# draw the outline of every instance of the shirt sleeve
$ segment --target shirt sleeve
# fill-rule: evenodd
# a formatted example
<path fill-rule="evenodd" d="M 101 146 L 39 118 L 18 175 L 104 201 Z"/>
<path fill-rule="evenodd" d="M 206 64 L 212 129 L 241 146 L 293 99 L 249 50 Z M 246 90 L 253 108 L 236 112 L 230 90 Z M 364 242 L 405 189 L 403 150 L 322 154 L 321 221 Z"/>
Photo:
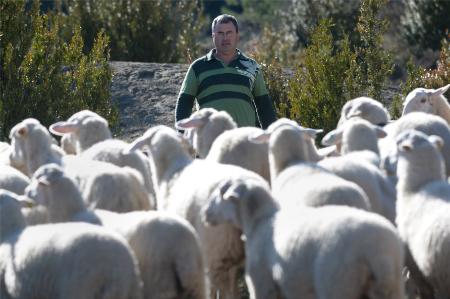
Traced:
<path fill-rule="evenodd" d="M 194 104 L 195 98 L 192 96 L 188 94 L 183 93 L 178 97 L 175 110 L 175 122 L 177 122 L 183 119 L 187 118 L 191 115 Z"/>
<path fill-rule="evenodd" d="M 198 81 L 197 77 L 193 68 L 193 65 L 191 64 L 187 72 L 181 87 L 180 91 L 180 95 L 184 93 L 195 97 L 197 95 L 198 87 Z"/>
<path fill-rule="evenodd" d="M 265 95 L 269 94 L 268 93 L 265 83 L 263 75 L 261 70 L 260 69 L 257 73 L 253 90 L 253 96 L 255 97 Z"/>
<path fill-rule="evenodd" d="M 265 129 L 272 123 L 276 120 L 276 115 L 274 106 L 272 101 L 268 93 L 264 80 L 263 76 L 261 71 L 259 71 L 255 80 L 255 84 L 253 92 L 254 100 L 258 118 L 262 128 Z"/>
<path fill-rule="evenodd" d="M 179 95 L 177 99 L 175 111 L 175 122 L 187 118 L 191 115 L 197 93 L 198 87 L 198 81 L 195 73 L 193 69 L 192 64 L 188 70 L 185 77 L 181 87 Z"/>

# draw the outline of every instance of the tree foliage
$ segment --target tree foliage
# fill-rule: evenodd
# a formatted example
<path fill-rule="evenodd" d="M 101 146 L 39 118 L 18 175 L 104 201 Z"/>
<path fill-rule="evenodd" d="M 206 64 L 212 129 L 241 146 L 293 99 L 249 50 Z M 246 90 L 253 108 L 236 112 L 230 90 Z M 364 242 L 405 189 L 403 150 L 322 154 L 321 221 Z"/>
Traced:
<path fill-rule="evenodd" d="M 392 73 L 393 67 L 391 55 L 384 50 L 383 45 L 383 34 L 386 32 L 388 24 L 386 20 L 379 17 L 380 11 L 387 2 L 387 0 L 365 0 L 361 3 L 356 32 L 358 37 L 355 43 L 355 51 L 357 59 L 357 78 L 359 86 L 366 86 L 364 94 L 376 99 L 381 99 L 381 93 L 387 79 Z"/>
<path fill-rule="evenodd" d="M 299 46 L 307 46 L 311 41 L 311 34 L 313 30 L 319 23 L 323 19 L 329 19 L 333 25 L 330 29 L 335 41 L 343 39 L 345 35 L 349 36 L 352 43 L 354 39 L 353 30 L 356 26 L 360 0 L 290 0 L 291 3 L 289 9 L 285 11 L 284 18 L 291 31 L 295 34 Z"/>
<path fill-rule="evenodd" d="M 69 40 L 62 39 L 62 31 L 67 30 L 63 25 L 65 17 L 59 14 L 39 15 L 38 1 L 34 1 L 32 8 L 27 10 L 25 6 L 25 1 L 13 0 L 1 0 L 0 5 L 2 15 L 0 33 L 1 40 L 0 55 L 1 94 L 0 117 L 1 122 L 0 139 L 6 139 L 12 126 L 24 119 L 30 117 L 36 118 L 45 125 L 49 125 L 55 121 L 67 118 L 72 114 L 83 109 L 89 109 L 98 113 L 110 121 L 111 125 L 116 124 L 118 117 L 117 109 L 110 103 L 110 93 L 111 71 L 109 66 L 108 39 L 103 32 L 99 32 L 93 44 L 92 50 L 87 54 L 83 54 L 83 41 L 79 27 L 74 29 Z"/>
<path fill-rule="evenodd" d="M 315 128 L 322 128 L 326 131 L 333 129 L 336 125 L 338 116 L 341 108 L 346 101 L 351 98 L 359 92 L 355 76 L 357 70 L 356 55 L 350 51 L 348 39 L 344 39 L 339 48 L 334 47 L 332 35 L 330 31 L 331 23 L 329 20 L 322 20 L 312 34 L 311 39 L 311 43 L 305 51 L 305 55 L 302 64 L 297 67 L 295 74 L 289 85 L 289 99 L 291 103 L 291 108 L 290 115 L 304 126 Z"/>
<path fill-rule="evenodd" d="M 111 60 L 124 61 L 155 62 L 187 62 L 188 52 L 192 56 L 197 56 L 198 48 L 197 38 L 201 32 L 200 28 L 204 25 L 204 18 L 201 13 L 201 6 L 199 0 L 154 0 L 150 1 L 132 0 L 119 0 L 115 1 L 105 0 L 65 0 L 69 11 L 69 15 L 73 22 L 80 24 L 85 45 L 85 50 L 91 49 L 94 39 L 103 28 L 110 38 Z"/>
<path fill-rule="evenodd" d="M 333 25 L 330 20 L 321 20 L 311 36 L 311 43 L 305 50 L 304 58 L 301 64 L 297 67 L 294 78 L 290 82 L 289 89 L 290 115 L 304 126 L 324 129 L 325 133 L 335 127 L 340 115 L 340 110 L 344 103 L 352 98 L 364 95 L 372 97 L 379 100 L 381 91 L 386 83 L 387 78 L 392 68 L 391 57 L 382 50 L 382 35 L 385 27 L 377 14 L 386 1 L 382 0 L 363 0 L 360 7 L 360 14 L 358 18 L 356 47 L 352 48 L 348 37 L 344 36 L 337 44 L 333 39 L 331 29 Z"/>
<path fill-rule="evenodd" d="M 278 117 L 290 117 L 291 105 L 288 98 L 288 90 L 290 77 L 292 76 L 293 65 L 291 63 L 300 59 L 300 53 L 293 50 L 294 41 L 288 33 L 284 32 L 282 28 L 275 28 L 267 26 L 262 29 L 261 36 L 250 44 L 250 54 L 261 66 L 270 97 L 274 102 Z"/>

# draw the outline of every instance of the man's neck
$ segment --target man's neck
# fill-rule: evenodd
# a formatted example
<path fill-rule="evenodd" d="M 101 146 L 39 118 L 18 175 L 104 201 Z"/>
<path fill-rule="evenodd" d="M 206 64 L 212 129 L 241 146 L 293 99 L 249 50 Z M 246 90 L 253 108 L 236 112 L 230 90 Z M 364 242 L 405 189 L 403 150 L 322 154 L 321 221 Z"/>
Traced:
<path fill-rule="evenodd" d="M 215 58 L 219 59 L 220 60 L 226 64 L 230 63 L 230 62 L 236 58 L 238 54 L 236 49 L 233 53 L 218 53 L 217 50 L 214 54 Z"/>

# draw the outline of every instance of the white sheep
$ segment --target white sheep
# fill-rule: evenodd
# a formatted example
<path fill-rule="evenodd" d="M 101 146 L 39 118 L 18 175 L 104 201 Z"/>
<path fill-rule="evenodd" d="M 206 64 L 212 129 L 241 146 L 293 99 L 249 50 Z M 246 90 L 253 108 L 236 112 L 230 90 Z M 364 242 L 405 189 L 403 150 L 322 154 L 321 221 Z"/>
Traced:
<path fill-rule="evenodd" d="M 433 89 L 417 88 L 412 91 L 408 94 L 404 100 L 403 105 L 403 111 L 402 116 L 412 112 L 417 112 L 419 111 L 432 114 L 437 115 L 443 118 L 450 126 L 450 105 L 444 95 L 446 91 L 450 88 L 450 83 L 445 86 L 437 89 Z"/>
<path fill-rule="evenodd" d="M 372 298 L 393 299 L 403 298 L 402 269 L 404 255 L 402 244 L 393 226 L 383 218 L 375 214 L 348 207 L 332 206 L 317 208 L 304 207 L 297 209 L 280 209 L 276 201 L 271 195 L 268 186 L 252 180 L 235 180 L 229 179 L 217 189 L 208 205 L 204 210 L 204 221 L 214 225 L 230 223 L 241 229 L 245 237 L 246 267 L 246 279 L 251 298 L 288 298 L 347 299 Z"/>
<path fill-rule="evenodd" d="M 377 141 L 379 137 L 387 136 L 384 130 L 363 119 L 355 119 L 348 121 L 342 126 L 327 134 L 322 141 L 329 145 L 339 142 L 343 145 L 341 149 L 342 156 L 326 158 L 318 162 L 318 165 L 345 179 L 353 182 L 360 186 L 365 192 L 370 200 L 372 211 L 384 216 L 392 222 L 395 222 L 395 206 L 396 192 L 394 184 L 388 179 L 379 167 L 380 161 Z M 316 150 L 314 146 L 310 146 L 310 151 L 314 153 Z"/>
<path fill-rule="evenodd" d="M 73 135 L 71 134 L 65 134 L 61 137 L 60 141 L 60 145 L 63 150 L 66 154 L 76 155 L 77 154 L 75 142 L 73 140 Z"/>
<path fill-rule="evenodd" d="M 95 143 L 112 138 L 112 135 L 109 129 L 107 120 L 96 113 L 89 110 L 82 110 L 72 115 L 67 121 L 63 121 L 52 124 L 49 128 L 50 132 L 56 135 L 63 136 L 66 134 L 70 134 L 71 136 L 68 141 L 68 143 L 75 147 L 77 153 L 80 153 L 87 149 Z"/>
<path fill-rule="evenodd" d="M 27 161 L 24 152 L 24 148 L 26 147 L 26 143 L 22 139 L 13 137 L 13 130 L 17 131 L 17 134 L 21 134 L 27 130 L 25 129 L 19 129 L 19 124 L 12 128 L 10 132 L 9 138 L 11 139 L 11 146 L 8 152 L 8 159 L 7 164 L 17 169 L 23 173 L 29 176 L 30 170 L 27 168 L 31 165 L 27 165 Z M 50 155 L 56 159 L 61 158 L 64 154 L 62 150 L 54 143 L 52 138 L 44 138 L 45 145 L 36 142 L 36 148 L 44 147 L 50 154 Z M 31 126 L 40 123 L 36 120 L 30 119 L 26 122 Z"/>
<path fill-rule="evenodd" d="M 15 193 L 19 195 L 23 194 L 26 187 L 30 182 L 29 178 L 18 170 L 17 169 L 7 165 L 0 165 L 0 189 L 4 189 Z"/>
<path fill-rule="evenodd" d="M 344 105 L 341 110 L 341 116 L 336 127 L 339 128 L 350 119 L 355 118 L 361 118 L 366 120 L 375 125 L 382 127 L 390 122 L 390 116 L 388 111 L 383 105 L 383 104 L 371 98 L 363 96 L 347 101 Z M 319 149 L 319 152 L 322 153 L 322 156 L 339 156 L 341 151 L 339 142 L 334 145 L 328 146 L 328 147 Z"/>
<path fill-rule="evenodd" d="M 81 221 L 102 225 L 119 233 L 127 240 L 137 259 L 143 284 L 144 298 L 186 298 L 205 299 L 205 275 L 199 241 L 193 228 L 186 220 L 171 214 L 153 211 L 140 211 L 120 214 L 103 210 L 88 210 L 85 206 L 80 193 L 73 180 L 64 173 L 62 168 L 55 164 L 48 164 L 38 169 L 35 173 L 26 193 L 28 198 L 40 205 L 44 205 L 48 210 L 50 222 L 60 222 Z M 177 247 L 172 245 L 176 239 Z"/>
<path fill-rule="evenodd" d="M 213 143 L 216 138 L 225 131 L 237 128 L 237 125 L 230 115 L 224 111 L 218 111 L 213 108 L 204 108 L 195 112 L 188 118 L 179 121 L 175 124 L 177 129 L 184 130 L 187 135 L 192 142 L 192 146 L 196 151 L 200 158 L 206 158 Z"/>
<path fill-rule="evenodd" d="M 207 267 L 211 285 L 210 295 L 215 296 L 216 292 L 220 290 L 221 298 L 233 299 L 238 297 L 237 280 L 239 271 L 242 267 L 244 256 L 243 244 L 240 238 L 241 232 L 230 225 L 223 225 L 215 227 L 206 227 L 201 220 L 201 210 L 208 202 L 211 192 L 224 180 L 231 177 L 253 178 L 264 181 L 260 176 L 255 173 L 236 166 L 217 163 L 210 161 L 192 158 L 184 148 L 176 131 L 166 126 L 156 126 L 147 130 L 144 135 L 136 139 L 130 146 L 130 150 L 135 150 L 141 148 L 148 148 L 159 209 L 164 209 L 175 212 L 189 221 L 195 228 L 199 236 L 207 263 Z"/>
<path fill-rule="evenodd" d="M 337 176 L 313 162 L 309 162 L 309 155 L 308 146 L 302 134 L 307 134 L 315 137 L 317 130 L 303 128 L 294 121 L 283 119 L 279 119 L 268 127 L 264 134 L 253 136 L 252 139 L 269 143 L 269 159 L 272 190 L 276 198 L 280 200 L 283 206 L 297 205 L 320 206 L 330 204 L 347 205 L 367 210 L 371 209 L 369 200 L 366 194 L 359 186 L 352 182 L 347 181 Z"/>
<path fill-rule="evenodd" d="M 265 143 L 257 143 L 249 141 L 249 136 L 256 134 L 261 133 L 262 129 L 254 127 L 242 127 L 226 131 L 219 135 L 213 143 L 206 158 L 208 160 L 226 164 L 236 165 L 255 172 L 260 175 L 270 183 L 270 170 L 268 156 L 268 145 Z"/>
<path fill-rule="evenodd" d="M 248 139 L 249 136 L 263 131 L 259 128 L 253 127 L 246 127 L 238 128 L 236 124 L 230 115 L 224 111 L 220 111 L 210 108 L 203 108 L 192 114 L 189 118 L 177 122 L 177 128 L 186 130 L 185 133 L 192 141 L 192 145 L 200 157 L 208 160 L 226 164 L 236 165 L 255 172 L 260 175 L 268 181 L 270 181 L 270 173 L 268 159 L 268 149 L 267 144 L 250 142 Z"/>
<path fill-rule="evenodd" d="M 423 112 L 412 112 L 401 117 L 397 120 L 391 123 L 384 128 L 388 134 L 386 137 L 379 140 L 379 147 L 382 166 L 387 173 L 392 176 L 396 176 L 397 153 L 396 138 L 404 131 L 414 129 L 422 132 L 428 135 L 435 135 L 439 136 L 443 139 L 444 143 L 442 152 L 444 157 L 445 167 L 447 176 L 450 176 L 450 127 L 441 117 Z"/>
<path fill-rule="evenodd" d="M 399 157 L 397 171 L 398 175 L 397 194 L 397 216 L 396 221 L 399 233 L 408 248 L 415 263 L 423 276 L 433 289 L 434 297 L 439 299 L 450 298 L 450 185 L 446 180 L 443 158 L 439 150 L 443 144 L 443 140 L 437 136 L 429 137 L 420 131 L 408 130 L 399 135 L 396 140 Z"/>
<path fill-rule="evenodd" d="M 122 212 L 139 209 L 148 209 L 152 208 L 150 199 L 148 194 L 144 187 L 142 178 L 138 172 L 128 167 L 122 168 L 105 162 L 88 160 L 71 155 L 61 157 L 60 153 L 55 151 L 51 141 L 51 137 L 47 129 L 34 119 L 26 119 L 12 128 L 10 135 L 13 144 L 15 145 L 11 154 L 11 160 L 16 160 L 25 164 L 29 178 L 42 165 L 49 163 L 55 163 L 60 165 L 64 165 L 65 169 L 76 179 L 79 187 L 85 194 L 85 200 L 96 207 L 101 208 L 97 203 L 106 203 L 104 207 L 115 211 Z M 95 180 L 97 184 L 91 184 Z M 126 190 L 131 192 L 125 193 Z"/>
<path fill-rule="evenodd" d="M 0 254 L 0 298 L 42 298 L 55 299 L 62 298 L 73 299 L 77 298 L 94 299 L 100 298 L 135 299 L 141 298 L 141 285 L 138 268 L 135 263 L 135 259 L 124 239 L 103 228 L 89 224 L 78 223 L 38 225 L 30 227 L 25 227 L 25 221 L 20 211 L 19 199 L 12 193 L 0 190 L 0 229 L 1 233 Z"/>
<path fill-rule="evenodd" d="M 95 144 L 83 152 L 80 156 L 87 159 L 98 161 L 108 162 L 120 167 L 131 167 L 139 172 L 143 179 L 143 183 L 149 195 L 149 199 L 151 203 L 151 206 L 156 207 L 154 188 L 152 182 L 150 165 L 145 155 L 141 152 L 130 152 L 126 151 L 129 145 L 125 141 L 114 139 L 109 139 Z"/>
<path fill-rule="evenodd" d="M 388 111 L 383 105 L 383 104 L 369 97 L 365 97 L 363 96 L 347 101 L 344 105 L 341 110 L 341 116 L 338 122 L 338 128 L 342 125 L 349 119 L 355 117 L 359 117 L 367 120 L 373 124 L 380 126 L 383 126 L 390 122 L 390 116 Z"/>
<path fill-rule="evenodd" d="M 30 179 L 25 175 L 17 169 L 7 165 L 0 165 L 0 189 L 7 190 L 19 195 L 23 195 L 25 188 L 30 184 Z M 46 223 L 48 222 L 48 218 L 47 211 L 41 208 L 31 209 L 27 207 L 22 207 L 22 213 L 26 220 L 27 225 L 32 225 Z"/>
<path fill-rule="evenodd" d="M 56 135 L 62 136 L 67 151 L 71 152 L 75 147 L 75 153 L 93 160 L 108 162 L 121 167 L 128 166 L 139 171 L 143 178 L 144 184 L 150 197 L 150 202 L 154 201 L 155 194 L 152 183 L 150 168 L 146 159 L 142 153 L 131 153 L 124 150 L 129 146 L 126 142 L 112 138 L 111 132 L 105 119 L 96 113 L 89 110 L 84 110 L 74 114 L 66 121 L 59 122 L 54 124 L 49 127 L 50 132 Z"/>
<path fill-rule="evenodd" d="M 386 131 L 382 128 L 373 124 L 366 120 L 358 117 L 354 117 L 349 119 L 342 125 L 326 134 L 321 141 L 322 145 L 329 146 L 335 145 L 339 147 L 340 155 L 344 155 L 352 153 L 353 157 L 357 158 L 357 156 L 366 160 L 378 167 L 380 166 L 380 154 L 378 144 L 378 139 L 386 137 L 387 135 Z"/>
<path fill-rule="evenodd" d="M 0 141 L 0 165 L 10 165 L 9 154 L 10 156 L 10 147 L 11 147 L 9 143 Z"/>

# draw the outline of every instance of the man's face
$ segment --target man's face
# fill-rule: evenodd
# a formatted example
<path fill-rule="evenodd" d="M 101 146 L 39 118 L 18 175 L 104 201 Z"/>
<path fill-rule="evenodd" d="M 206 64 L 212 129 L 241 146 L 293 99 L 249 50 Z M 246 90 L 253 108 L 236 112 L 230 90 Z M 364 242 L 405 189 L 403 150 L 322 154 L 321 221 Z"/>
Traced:
<path fill-rule="evenodd" d="M 220 23 L 216 24 L 214 31 L 212 35 L 213 39 L 213 42 L 218 53 L 223 54 L 229 54 L 234 53 L 239 39 L 239 35 L 235 27 L 231 21 L 227 23 Z"/>

